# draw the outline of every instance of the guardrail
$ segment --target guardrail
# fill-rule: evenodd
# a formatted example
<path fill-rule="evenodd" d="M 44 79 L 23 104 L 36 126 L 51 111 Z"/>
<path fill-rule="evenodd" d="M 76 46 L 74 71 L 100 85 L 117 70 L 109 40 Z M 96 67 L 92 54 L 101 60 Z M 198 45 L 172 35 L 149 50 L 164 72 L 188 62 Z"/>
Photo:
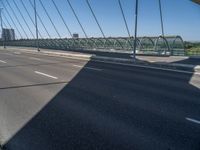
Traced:
<path fill-rule="evenodd" d="M 102 50 L 106 51 L 111 52 L 114 50 L 116 51 L 132 53 L 133 46 L 134 42 L 134 38 L 124 37 L 111 37 L 107 38 L 79 38 L 75 39 L 71 38 L 67 39 L 39 39 L 39 44 L 40 48 L 56 49 L 65 50 L 96 50 L 100 51 Z M 160 36 L 158 37 L 141 37 L 137 38 L 137 53 L 139 54 L 152 55 L 165 55 L 169 56 L 172 55 L 178 56 L 182 56 L 186 55 L 186 52 L 184 47 L 184 43 L 181 37 L 179 36 L 168 36 L 164 37 Z M 34 39 L 19 39 L 21 40 L 10 41 L 6 41 L 6 45 L 9 46 L 15 46 L 36 47 L 36 40 Z M 0 42 L 1 46 L 3 42 Z"/>

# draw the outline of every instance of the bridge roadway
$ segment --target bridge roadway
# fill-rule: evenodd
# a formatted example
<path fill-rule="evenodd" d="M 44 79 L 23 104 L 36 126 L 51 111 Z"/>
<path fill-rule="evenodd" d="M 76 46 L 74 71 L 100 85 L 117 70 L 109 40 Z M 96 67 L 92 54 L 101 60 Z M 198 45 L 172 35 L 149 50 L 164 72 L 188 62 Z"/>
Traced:
<path fill-rule="evenodd" d="M 6 150 L 62 150 L 66 149 L 93 150 L 119 149 L 136 150 L 200 150 L 200 75 L 192 73 L 162 70 L 150 68 L 138 67 L 134 67 L 83 60 L 54 57 L 6 51 L 0 50 L 0 140 Z"/>

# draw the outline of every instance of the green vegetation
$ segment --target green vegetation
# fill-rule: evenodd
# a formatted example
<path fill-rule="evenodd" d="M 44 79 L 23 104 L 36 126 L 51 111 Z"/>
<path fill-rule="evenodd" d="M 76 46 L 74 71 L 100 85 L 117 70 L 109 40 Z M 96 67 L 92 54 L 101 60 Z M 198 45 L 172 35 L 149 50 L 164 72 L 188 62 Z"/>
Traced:
<path fill-rule="evenodd" d="M 185 42 L 186 54 L 190 56 L 192 55 L 193 56 L 197 56 L 195 55 L 200 56 L 200 42 Z"/>

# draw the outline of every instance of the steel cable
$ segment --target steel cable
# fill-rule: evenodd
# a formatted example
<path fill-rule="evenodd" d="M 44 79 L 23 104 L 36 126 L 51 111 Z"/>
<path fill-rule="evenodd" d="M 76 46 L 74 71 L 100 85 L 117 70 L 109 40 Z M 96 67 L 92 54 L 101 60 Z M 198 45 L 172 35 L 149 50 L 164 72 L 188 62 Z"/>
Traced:
<path fill-rule="evenodd" d="M 83 32 L 86 38 L 88 38 L 88 36 L 85 30 L 78 17 L 70 1 L 71 0 L 66 0 L 70 7 L 75 17 Z"/>
<path fill-rule="evenodd" d="M 86 0 L 86 2 L 95 20 L 98 26 L 100 31 L 101 31 L 101 33 L 105 39 L 106 37 L 100 24 L 91 6 L 89 2 L 89 0 Z"/>
<path fill-rule="evenodd" d="M 36 13 L 37 16 L 40 22 L 45 30 L 45 31 L 50 39 L 51 39 L 51 36 L 46 27 L 44 24 L 44 23 L 38 13 Z M 32 2 L 30 1 L 32 0 L 29 0 L 29 2 L 31 5 L 34 10 L 34 6 Z M 34 22 L 34 24 L 35 24 L 35 23 Z"/>
<path fill-rule="evenodd" d="M 52 0 L 52 2 L 56 9 L 59 15 L 63 22 L 71 37 L 73 37 L 72 33 L 69 28 L 69 27 L 64 19 L 64 18 L 61 13 L 59 9 L 58 8 L 58 7 L 54 1 L 55 0 Z"/>
<path fill-rule="evenodd" d="M 26 25 L 33 38 L 35 38 L 35 37 L 28 24 L 25 18 L 24 17 L 24 16 L 18 6 L 16 2 L 14 1 L 16 0 L 13 0 L 13 2 L 18 11 Z"/>
<path fill-rule="evenodd" d="M 51 23 L 57 34 L 60 39 L 61 37 L 61 36 L 58 31 L 50 16 L 49 14 L 44 6 L 44 5 L 41 0 L 39 0 L 40 3 L 45 12 Z"/>
<path fill-rule="evenodd" d="M 17 31 L 20 36 L 21 40 L 23 37 L 16 24 L 11 16 L 9 12 L 5 6 L 2 0 L 1 2 L 3 6 L 11 21 Z M 8 21 L 7 18 L 8 17 L 5 17 L 7 21 Z"/>
<path fill-rule="evenodd" d="M 15 13 L 9 2 L 10 1 L 6 1 L 14 16 L 20 27 L 24 33 L 24 34 L 28 40 L 28 36 L 21 23 L 20 23 L 19 19 Z"/>
<path fill-rule="evenodd" d="M 20 0 L 21 3 L 26 12 L 29 17 L 29 18 L 35 27 L 35 22 L 33 20 L 31 16 L 24 3 L 23 0 Z M 42 39 L 42 36 L 40 32 L 38 31 L 39 34 Z"/>
<path fill-rule="evenodd" d="M 118 0 L 119 5 L 122 15 L 125 25 L 129 38 L 131 39 L 131 35 L 128 25 L 125 15 L 122 5 L 121 0 Z M 132 48 L 133 47 L 133 43 L 132 45 L 130 41 L 128 41 Z"/>
<path fill-rule="evenodd" d="M 130 31 L 128 25 L 124 12 L 122 5 L 121 0 L 118 0 L 118 1 L 122 15 L 126 28 L 127 32 L 129 37 L 131 37 Z"/>

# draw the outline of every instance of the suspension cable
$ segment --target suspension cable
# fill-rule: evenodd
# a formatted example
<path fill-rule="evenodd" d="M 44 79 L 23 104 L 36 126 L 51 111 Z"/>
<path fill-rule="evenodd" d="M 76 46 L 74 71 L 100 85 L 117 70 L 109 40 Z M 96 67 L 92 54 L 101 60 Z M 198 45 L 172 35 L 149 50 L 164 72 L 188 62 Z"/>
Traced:
<path fill-rule="evenodd" d="M 129 38 L 131 37 L 130 31 L 128 25 L 124 12 L 121 1 L 122 0 L 118 0 L 118 1 L 122 15 L 126 28 Z"/>
<path fill-rule="evenodd" d="M 106 37 L 100 24 L 91 6 L 89 2 L 89 0 L 86 0 L 86 2 L 95 20 L 98 26 L 100 31 L 101 31 L 101 33 L 105 39 Z"/>
<path fill-rule="evenodd" d="M 46 14 L 50 21 L 58 36 L 62 41 L 66 41 L 63 39 L 62 38 L 56 27 L 51 18 L 49 14 L 44 6 L 44 5 L 41 0 L 39 0 L 40 3 Z M 63 43 L 62 45 L 64 46 Z M 55 41 L 55 43 L 56 43 L 56 42 Z"/>
<path fill-rule="evenodd" d="M 45 30 L 45 31 L 50 39 L 51 39 L 51 36 L 48 31 L 41 18 L 37 12 L 36 13 L 36 14 L 40 22 Z M 29 2 L 31 5 L 34 10 L 34 6 L 32 2 L 30 1 L 32 0 L 29 0 Z M 34 24 L 35 26 L 35 23 Z"/>
<path fill-rule="evenodd" d="M 25 18 L 24 17 L 24 16 L 18 6 L 16 2 L 14 1 L 16 0 L 13 0 L 13 2 L 18 11 L 26 25 L 33 38 L 35 38 L 35 37 L 28 24 Z"/>
<path fill-rule="evenodd" d="M 39 20 L 40 20 L 41 23 L 48 35 L 51 40 L 51 37 L 48 31 L 41 18 L 36 11 L 36 15 L 37 15 Z M 39 0 L 42 6 L 46 13 L 46 14 L 49 18 L 52 24 L 55 28 L 56 32 L 57 30 L 54 24 L 53 23 L 53 22 L 50 17 L 45 8 L 42 2 Z M 34 6 L 32 2 L 30 1 L 32 0 L 29 0 L 30 3 L 33 8 L 34 8 Z M 60 34 L 57 32 L 60 38 L 61 38 Z M 58 42 L 51 42 L 56 44 Z M 63 39 L 63 41 L 64 41 L 64 40 Z"/>
<path fill-rule="evenodd" d="M 21 33 L 17 27 L 14 21 L 9 12 L 5 6 L 2 0 L 1 1 L 1 2 L 4 8 L 10 19 L 12 23 L 16 29 L 18 33 L 19 34 L 21 39 L 23 38 L 22 34 Z M 5 18 L 8 22 L 7 17 L 5 17 Z"/>
<path fill-rule="evenodd" d="M 129 38 L 130 39 L 131 39 L 131 35 L 128 25 L 125 15 L 122 5 L 121 0 L 118 0 L 119 5 L 121 12 L 125 25 Z M 133 49 L 133 46 L 132 42 L 128 41 L 128 42 L 131 46 Z"/>
<path fill-rule="evenodd" d="M 66 0 L 70 7 L 75 17 L 83 32 L 86 38 L 88 38 L 88 36 L 84 28 L 83 27 L 83 26 L 80 21 L 71 3 L 70 0 Z"/>
<path fill-rule="evenodd" d="M 16 15 L 14 11 L 9 2 L 10 1 L 6 1 L 14 16 L 18 23 L 20 27 L 24 33 L 27 39 L 28 39 L 28 36 L 23 27 L 19 20 L 19 19 Z"/>
<path fill-rule="evenodd" d="M 56 1 L 52 0 L 52 2 L 56 9 L 59 15 L 63 22 L 71 37 L 73 37 L 72 33 L 69 28 L 69 27 L 64 19 L 64 18 L 59 9 L 58 8 L 58 7 L 55 2 Z"/>
<path fill-rule="evenodd" d="M 29 17 L 29 18 L 35 27 L 35 24 L 31 16 L 24 3 L 23 0 L 20 0 L 20 1 L 22 5 Z M 39 34 L 42 39 L 42 36 L 40 32 L 38 31 Z"/>
<path fill-rule="evenodd" d="M 5 28 L 9 28 L 10 27 L 10 29 L 12 29 L 12 27 L 10 26 L 10 24 L 7 22 L 5 23 L 4 18 L 3 21 L 2 21 Z M 18 39 L 16 35 L 15 39 Z M 2 16 L 3 17 L 3 16 Z M 7 24 L 6 23 L 7 23 Z M 8 26 L 9 26 L 9 27 Z"/>
<path fill-rule="evenodd" d="M 58 31 L 50 16 L 45 7 L 44 6 L 44 5 L 41 0 L 39 0 L 40 3 L 45 12 L 51 23 L 56 32 L 59 37 L 60 39 L 61 37 L 61 36 Z"/>
<path fill-rule="evenodd" d="M 7 24 L 8 24 L 11 29 L 12 27 L 10 23 L 7 18 L 7 16 L 6 18 L 2 12 L 2 16 L 4 19 L 2 20 L 5 20 Z"/>

